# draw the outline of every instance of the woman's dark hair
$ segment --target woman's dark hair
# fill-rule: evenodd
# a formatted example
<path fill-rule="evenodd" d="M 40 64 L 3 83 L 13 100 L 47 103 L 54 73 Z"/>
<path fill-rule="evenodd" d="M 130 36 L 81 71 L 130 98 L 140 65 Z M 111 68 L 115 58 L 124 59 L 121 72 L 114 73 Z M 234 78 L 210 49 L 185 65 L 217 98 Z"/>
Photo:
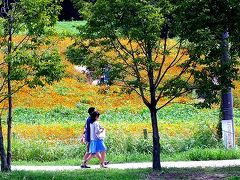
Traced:
<path fill-rule="evenodd" d="M 95 108 L 94 107 L 90 107 L 88 110 L 89 115 L 91 115 L 95 110 Z"/>
<path fill-rule="evenodd" d="M 100 113 L 97 111 L 93 111 L 95 112 L 92 112 L 91 116 L 90 114 L 91 119 L 90 123 L 94 123 L 96 120 L 96 118 L 100 116 Z"/>

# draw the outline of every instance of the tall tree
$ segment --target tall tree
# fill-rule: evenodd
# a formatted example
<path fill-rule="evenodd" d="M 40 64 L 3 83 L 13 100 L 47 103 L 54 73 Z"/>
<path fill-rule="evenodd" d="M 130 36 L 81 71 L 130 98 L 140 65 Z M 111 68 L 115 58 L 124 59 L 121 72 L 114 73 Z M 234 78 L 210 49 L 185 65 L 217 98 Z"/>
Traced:
<path fill-rule="evenodd" d="M 191 66 L 194 66 L 194 62 L 186 58 L 186 51 L 182 48 L 184 43 L 180 38 L 176 41 L 170 40 L 169 37 L 171 26 L 169 15 L 172 9 L 171 5 L 165 1 L 158 2 L 152 1 L 130 0 L 97 0 L 85 14 L 88 15 L 86 26 L 80 28 L 80 35 L 76 37 L 75 42 L 68 50 L 67 55 L 73 63 L 87 66 L 93 70 L 98 75 L 102 73 L 102 69 L 108 68 L 111 82 L 116 81 L 121 81 L 123 87 L 138 94 L 150 112 L 153 134 L 153 170 L 161 170 L 160 157 L 160 144 L 157 112 L 176 98 L 192 90 L 191 84 L 192 80 Z"/>
<path fill-rule="evenodd" d="M 0 66 L 1 83 L 0 94 L 0 105 L 7 99 L 8 105 L 7 130 L 7 153 L 5 153 L 2 130 L 2 126 L 0 126 L 0 141 L 1 163 L 1 167 L 2 171 L 7 171 L 11 170 L 11 166 L 12 154 L 11 149 L 12 145 L 11 143 L 12 111 L 12 95 L 17 92 L 27 85 L 32 88 L 41 85 L 49 84 L 56 80 L 59 80 L 63 74 L 63 66 L 58 51 L 54 47 L 52 42 L 56 39 L 52 36 L 53 34 L 52 27 L 57 20 L 57 18 L 60 8 L 57 0 L 19 0 L 7 1 L 3 0 L 1 3 L 1 23 L 2 27 L 0 37 L 0 47 L 2 58 Z"/>
<path fill-rule="evenodd" d="M 239 36 L 240 30 L 240 3 L 236 0 L 212 0 L 208 1 L 188 0 L 176 1 L 177 6 L 175 15 L 177 16 L 175 18 L 178 22 L 178 32 L 181 37 L 188 40 L 189 42 L 190 57 L 203 67 L 195 71 L 195 81 L 201 88 L 197 90 L 199 96 L 203 97 L 204 101 L 202 105 L 210 107 L 212 103 L 216 103 L 221 102 L 221 119 L 233 121 L 233 106 L 231 89 L 233 87 L 233 81 L 238 79 L 238 73 L 237 64 L 239 63 L 240 47 L 240 40 Z M 220 119 L 219 128 L 219 136 L 222 136 L 221 124 L 222 124 Z"/>

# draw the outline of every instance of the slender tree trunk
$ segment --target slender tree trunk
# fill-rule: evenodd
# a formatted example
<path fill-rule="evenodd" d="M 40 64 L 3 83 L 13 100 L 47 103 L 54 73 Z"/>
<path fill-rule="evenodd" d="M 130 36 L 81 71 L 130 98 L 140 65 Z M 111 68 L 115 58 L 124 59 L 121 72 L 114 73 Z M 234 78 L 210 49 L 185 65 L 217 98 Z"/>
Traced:
<path fill-rule="evenodd" d="M 10 170 L 7 163 L 7 159 L 5 151 L 3 137 L 2 126 L 0 123 L 0 147 L 1 163 L 1 171 L 8 171 Z"/>
<path fill-rule="evenodd" d="M 12 95 L 11 80 L 10 75 L 11 71 L 11 67 L 9 63 L 8 68 L 8 73 L 9 71 L 8 77 L 9 75 L 8 80 L 8 111 L 7 126 L 8 126 L 7 129 L 7 163 L 10 170 L 11 168 L 11 161 L 12 157 L 11 146 L 11 135 L 12 131 L 11 133 L 12 127 Z"/>
<path fill-rule="evenodd" d="M 153 155 L 153 170 L 161 170 L 160 157 L 160 142 L 158 126 L 157 121 L 157 111 L 155 107 L 154 108 L 150 108 L 151 116 L 152 125 L 153 135 L 153 153 L 152 151 Z"/>
<path fill-rule="evenodd" d="M 8 110 L 7 127 L 7 162 L 9 170 L 11 170 L 11 165 L 12 155 L 11 146 L 12 146 L 11 142 L 12 118 L 12 95 L 11 78 L 11 62 L 8 62 L 8 77 L 7 81 L 8 93 Z M 13 40 L 12 42 L 13 24 L 13 19 L 14 18 L 10 17 L 9 22 L 9 31 L 8 48 L 8 55 L 12 53 L 12 46 Z"/>

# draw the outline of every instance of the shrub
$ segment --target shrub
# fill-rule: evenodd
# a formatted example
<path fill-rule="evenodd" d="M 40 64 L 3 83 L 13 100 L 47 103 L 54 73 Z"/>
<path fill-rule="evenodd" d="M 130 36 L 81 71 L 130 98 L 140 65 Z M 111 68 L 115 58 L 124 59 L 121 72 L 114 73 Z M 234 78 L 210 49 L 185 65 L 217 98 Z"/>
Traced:
<path fill-rule="evenodd" d="M 198 149 L 193 149 L 186 153 L 186 157 L 187 156 L 189 160 L 201 161 L 202 160 L 220 160 L 235 159 L 239 159 L 240 157 L 240 151 L 237 149 L 228 150 L 220 149 L 212 149 L 206 148 L 208 149 L 204 149 L 196 148 Z"/>
<path fill-rule="evenodd" d="M 191 139 L 192 139 L 190 146 L 194 147 L 195 148 L 204 148 L 217 147 L 219 146 L 219 142 L 217 136 L 214 131 L 210 128 L 208 124 L 204 123 L 201 123 L 198 128 L 199 130 L 195 133 Z"/>

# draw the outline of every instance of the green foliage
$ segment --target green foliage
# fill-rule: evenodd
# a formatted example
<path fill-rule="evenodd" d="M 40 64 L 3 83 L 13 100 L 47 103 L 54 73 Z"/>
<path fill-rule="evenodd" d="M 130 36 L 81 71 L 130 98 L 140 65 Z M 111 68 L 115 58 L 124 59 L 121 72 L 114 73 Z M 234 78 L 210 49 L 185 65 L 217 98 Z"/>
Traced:
<path fill-rule="evenodd" d="M 37 86 L 43 86 L 46 84 L 50 84 L 61 79 L 63 75 L 64 69 L 61 59 L 55 44 L 56 39 L 52 35 L 54 36 L 53 27 L 57 20 L 58 13 L 60 12 L 60 1 L 50 0 L 38 0 L 34 1 L 28 0 L 21 0 L 11 4 L 5 3 L 2 13 L 3 17 L 0 22 L 3 26 L 0 44 L 2 45 L 1 50 L 3 54 L 3 61 L 0 68 L 0 78 L 3 79 L 9 78 L 12 82 L 12 94 L 20 90 L 24 86 L 28 85 L 29 87 L 34 88 Z M 1 93 L 0 101 L 7 97 L 6 93 Z M 6 80 L 1 84 L 2 88 L 6 86 Z M 15 37 L 21 32 L 22 36 Z"/>
<path fill-rule="evenodd" d="M 57 21 L 58 14 L 59 14 L 61 9 L 59 5 L 59 3 L 62 1 L 58 0 L 38 0 L 34 1 L 28 0 L 22 0 L 18 2 L 20 3 L 13 3 L 16 5 L 16 9 L 20 15 L 19 16 L 15 16 L 13 17 L 14 19 L 19 18 L 19 22 L 16 23 L 17 28 L 20 24 L 20 23 L 24 24 L 28 34 L 31 35 L 41 35 L 45 33 L 46 29 L 47 28 L 52 27 Z M 13 11 L 13 13 L 17 13 L 15 12 Z"/>
<path fill-rule="evenodd" d="M 48 140 L 33 140 L 21 139 L 15 136 L 14 141 L 13 152 L 13 161 L 31 161 L 40 162 L 63 161 L 63 160 L 67 161 L 73 159 L 81 159 L 85 152 L 86 147 L 73 139 L 70 143 L 65 143 L 61 141 L 57 142 L 52 142 Z M 161 146 L 163 158 L 165 160 L 213 160 L 236 159 L 240 158 L 240 152 L 238 149 L 230 150 L 226 150 L 219 146 L 208 144 L 205 143 L 205 139 L 200 139 L 196 137 L 192 137 L 189 139 L 185 138 L 175 138 L 164 136 L 161 140 Z M 150 139 L 143 139 L 143 137 L 135 137 L 117 134 L 108 134 L 105 142 L 108 149 L 108 159 L 112 162 L 117 162 L 150 161 L 151 159 L 152 143 Z M 195 144 L 190 143 L 195 141 Z M 97 163 L 95 160 L 92 162 Z"/>
<path fill-rule="evenodd" d="M 240 97 L 234 97 L 234 107 L 239 108 L 240 108 Z"/>
<path fill-rule="evenodd" d="M 56 86 L 54 87 L 56 92 L 60 95 L 63 96 L 67 96 L 69 93 L 69 91 L 73 90 L 69 87 L 65 87 L 61 85 Z"/>
<path fill-rule="evenodd" d="M 181 79 L 182 75 L 186 74 L 187 70 L 191 65 L 191 61 L 181 65 L 182 71 L 177 75 L 170 79 L 165 77 L 166 73 L 172 68 L 177 65 L 181 58 L 178 53 L 172 60 L 169 67 L 165 68 L 165 60 L 169 54 L 176 50 L 179 53 L 183 42 L 177 44 L 170 48 L 167 41 L 162 42 L 161 37 L 163 33 L 165 39 L 168 39 L 170 30 L 170 18 L 169 13 L 173 10 L 171 5 L 167 0 L 161 3 L 157 3 L 152 1 L 142 1 L 136 0 L 132 1 L 126 0 L 117 1 L 99 0 L 95 3 L 91 3 L 91 10 L 87 17 L 87 25 L 79 27 L 80 35 L 75 38 L 75 43 L 68 48 L 67 55 L 71 62 L 75 64 L 85 65 L 91 70 L 96 77 L 102 74 L 107 67 L 110 77 L 110 84 L 117 80 L 123 82 L 123 87 L 130 91 L 136 91 L 142 97 L 145 104 L 149 107 L 150 101 L 148 103 L 147 96 L 154 96 L 154 100 L 152 105 L 157 103 L 163 97 L 173 99 L 181 95 L 190 89 L 188 78 Z M 169 79 L 168 83 L 164 83 L 165 79 Z M 179 45 L 179 49 L 175 47 Z M 145 77 L 147 73 L 147 78 Z"/>
<path fill-rule="evenodd" d="M 208 1 L 186 0 L 184 1 L 176 1 L 176 5 L 174 17 L 176 22 L 177 32 L 181 38 L 187 39 L 189 42 L 188 48 L 189 57 L 196 63 L 196 67 L 200 67 L 192 70 L 194 76 L 194 80 L 197 88 L 197 94 L 202 98 L 206 100 L 198 105 L 205 107 L 211 107 L 212 104 L 220 102 L 220 91 L 227 92 L 229 87 L 233 87 L 233 81 L 239 78 L 238 68 L 240 47 L 239 40 L 239 20 L 240 6 L 239 2 L 232 0 L 227 1 L 223 0 L 217 1 Z M 229 34 L 228 40 L 231 45 L 227 48 L 227 40 L 225 40 L 225 45 L 223 45 L 223 38 L 225 32 L 225 36 Z M 229 56 L 225 53 L 227 52 L 229 47 Z M 224 57 L 230 60 L 229 61 L 223 60 Z"/>
<path fill-rule="evenodd" d="M 238 150 L 233 149 L 233 150 L 215 149 L 206 148 L 208 149 L 195 148 L 197 149 L 193 149 L 188 152 L 186 152 L 186 156 L 187 156 L 189 160 L 197 161 L 206 160 L 224 160 L 235 159 L 239 159 L 240 155 L 240 151 Z"/>
<path fill-rule="evenodd" d="M 197 126 L 199 126 L 199 129 L 193 136 L 194 141 L 192 141 L 192 146 L 195 147 L 203 148 L 214 147 L 219 147 L 222 143 L 218 141 L 217 136 L 213 130 L 205 123 L 201 123 Z"/>
<path fill-rule="evenodd" d="M 44 162 L 55 161 L 63 159 L 70 159 L 78 157 L 80 159 L 83 154 L 85 153 L 85 149 L 87 149 L 83 146 L 81 146 L 81 149 L 79 144 L 65 144 L 61 142 L 59 142 L 55 145 L 53 146 L 49 146 L 48 142 L 43 140 L 33 141 L 23 140 L 19 141 L 15 139 L 14 141 L 14 145 L 12 150 L 14 155 L 13 156 L 13 161 L 33 161 Z"/>

